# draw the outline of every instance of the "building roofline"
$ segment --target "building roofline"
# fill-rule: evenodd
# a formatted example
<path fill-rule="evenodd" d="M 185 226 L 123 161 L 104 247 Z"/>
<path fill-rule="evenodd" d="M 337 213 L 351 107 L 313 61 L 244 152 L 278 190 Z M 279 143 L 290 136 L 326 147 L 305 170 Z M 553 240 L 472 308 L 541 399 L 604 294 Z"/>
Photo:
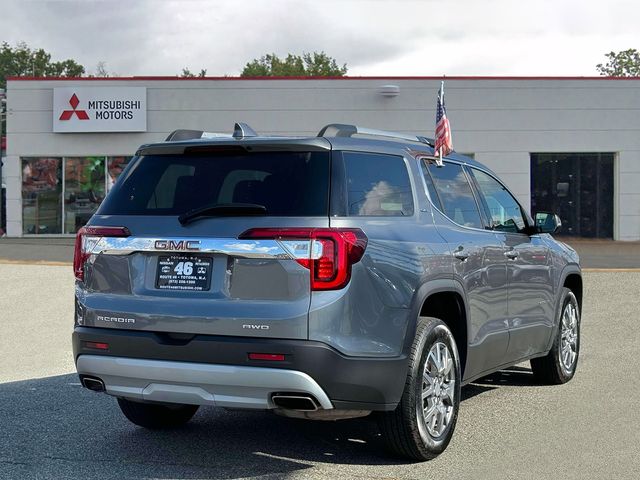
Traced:
<path fill-rule="evenodd" d="M 141 81 L 240 81 L 263 80 L 324 80 L 328 81 L 341 80 L 461 80 L 469 81 L 480 80 L 561 80 L 624 80 L 640 80 L 640 77 L 592 76 L 445 76 L 375 76 L 313 77 L 304 76 L 276 77 L 219 77 L 214 76 L 206 77 L 149 76 L 109 77 L 44 77 L 22 76 L 8 76 L 6 81 Z"/>

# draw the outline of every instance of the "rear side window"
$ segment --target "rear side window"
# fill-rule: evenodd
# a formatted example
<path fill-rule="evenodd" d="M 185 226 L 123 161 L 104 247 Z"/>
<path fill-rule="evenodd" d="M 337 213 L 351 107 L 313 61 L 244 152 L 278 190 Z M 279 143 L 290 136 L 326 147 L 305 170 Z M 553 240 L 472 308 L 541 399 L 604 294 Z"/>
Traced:
<path fill-rule="evenodd" d="M 338 176 L 343 177 L 342 181 L 345 189 L 343 201 L 346 205 L 338 210 L 349 216 L 411 216 L 414 211 L 412 191 L 407 168 L 403 158 L 399 156 L 358 152 L 342 152 L 342 171 Z"/>
<path fill-rule="evenodd" d="M 427 162 L 424 173 L 427 180 L 427 186 L 431 185 L 429 192 L 433 202 L 443 213 L 457 224 L 469 227 L 483 228 L 482 222 L 477 204 L 467 177 L 460 164 L 445 163 L 443 167 L 439 167 Z"/>
<path fill-rule="evenodd" d="M 160 155 L 140 157 L 114 187 L 97 212 L 104 215 L 179 215 L 193 209 L 211 205 L 246 203 L 264 205 L 269 216 L 328 216 L 330 160 L 329 152 L 262 152 L 254 153 L 195 155 Z"/>

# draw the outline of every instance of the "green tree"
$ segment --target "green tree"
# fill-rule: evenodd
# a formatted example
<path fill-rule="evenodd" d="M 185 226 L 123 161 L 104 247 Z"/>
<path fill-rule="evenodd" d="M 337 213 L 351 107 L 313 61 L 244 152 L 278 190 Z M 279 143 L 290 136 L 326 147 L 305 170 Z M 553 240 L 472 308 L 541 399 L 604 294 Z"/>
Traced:
<path fill-rule="evenodd" d="M 608 61 L 605 65 L 601 64 L 595 65 L 600 75 L 609 76 L 615 76 L 636 77 L 640 76 L 640 53 L 635 49 L 630 49 L 618 52 L 611 52 L 604 55 L 607 57 Z"/>
<path fill-rule="evenodd" d="M 323 52 L 314 52 L 312 53 L 303 53 L 302 56 L 290 54 L 284 59 L 280 59 L 275 53 L 265 55 L 246 64 L 241 74 L 241 77 L 297 76 L 310 76 L 343 77 L 347 72 L 347 64 L 339 66 L 335 60 Z"/>
<path fill-rule="evenodd" d="M 0 46 L 0 88 L 6 88 L 6 78 L 10 76 L 28 76 L 43 77 L 47 76 L 66 77 L 75 77 L 82 76 L 85 72 L 84 67 L 71 59 L 55 62 L 51 60 L 51 54 L 42 49 L 36 49 L 32 50 L 26 43 L 20 42 L 13 47 L 4 41 Z"/>
<path fill-rule="evenodd" d="M 191 72 L 189 68 L 183 68 L 180 77 L 185 78 L 202 78 L 206 77 L 207 71 L 206 69 L 201 69 L 199 73 L 196 75 L 195 73 Z"/>

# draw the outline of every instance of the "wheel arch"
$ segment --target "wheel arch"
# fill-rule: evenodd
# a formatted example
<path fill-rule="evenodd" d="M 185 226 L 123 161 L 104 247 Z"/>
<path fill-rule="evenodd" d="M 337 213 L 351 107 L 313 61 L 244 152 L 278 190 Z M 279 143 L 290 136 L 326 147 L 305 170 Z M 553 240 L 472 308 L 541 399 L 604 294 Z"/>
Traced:
<path fill-rule="evenodd" d="M 576 297 L 578 304 L 580 316 L 582 313 L 583 291 L 583 283 L 580 266 L 573 264 L 569 264 L 562 270 L 556 294 L 556 302 L 554 310 L 553 329 L 547 347 L 547 351 L 551 348 L 558 331 L 560 314 L 562 307 L 563 296 L 562 293 L 564 288 L 569 288 Z"/>
<path fill-rule="evenodd" d="M 415 294 L 411 310 L 413 319 L 408 326 L 404 347 L 405 352 L 409 351 L 415 337 L 417 320 L 421 316 L 434 317 L 443 321 L 452 332 L 457 346 L 463 376 L 466 367 L 468 343 L 467 333 L 469 329 L 469 314 L 464 287 L 454 279 L 442 279 L 428 282 L 422 285 Z"/>
<path fill-rule="evenodd" d="M 581 313 L 582 310 L 583 294 L 583 282 L 580 270 L 572 270 L 574 269 L 568 271 L 564 277 L 562 282 L 562 286 L 568 288 L 572 291 L 575 296 Z"/>

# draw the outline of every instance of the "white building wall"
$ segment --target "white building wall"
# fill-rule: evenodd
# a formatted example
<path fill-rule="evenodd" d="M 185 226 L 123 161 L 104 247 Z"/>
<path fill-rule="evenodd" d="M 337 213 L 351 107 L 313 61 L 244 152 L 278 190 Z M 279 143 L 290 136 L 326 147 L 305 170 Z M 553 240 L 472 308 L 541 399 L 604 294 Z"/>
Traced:
<path fill-rule="evenodd" d="M 618 157 L 617 173 L 617 193 L 616 197 L 618 216 L 616 238 L 620 240 L 636 240 L 640 239 L 640 150 L 626 150 L 621 152 Z"/>
<path fill-rule="evenodd" d="M 177 80 L 125 79 L 70 81 L 37 80 L 8 82 L 8 158 L 6 163 L 8 235 L 21 236 L 20 156 L 41 156 L 130 155 L 143 143 L 159 141 L 176 128 L 206 129 L 212 131 L 230 131 L 234 121 L 246 121 L 260 133 L 314 135 L 326 124 L 335 122 L 361 124 L 369 127 L 433 136 L 435 99 L 440 79 L 370 79 L 333 80 L 247 80 L 231 79 Z M 498 79 L 449 78 L 446 82 L 446 100 L 456 151 L 475 153 L 475 158 L 496 171 L 526 206 L 530 205 L 530 152 L 616 152 L 616 215 L 614 223 L 615 238 L 622 240 L 640 240 L 640 80 L 572 79 Z M 147 86 L 148 133 L 52 134 L 52 87 L 73 86 Z M 397 97 L 384 97 L 377 92 L 384 83 L 398 85 L 401 91 Z"/>

